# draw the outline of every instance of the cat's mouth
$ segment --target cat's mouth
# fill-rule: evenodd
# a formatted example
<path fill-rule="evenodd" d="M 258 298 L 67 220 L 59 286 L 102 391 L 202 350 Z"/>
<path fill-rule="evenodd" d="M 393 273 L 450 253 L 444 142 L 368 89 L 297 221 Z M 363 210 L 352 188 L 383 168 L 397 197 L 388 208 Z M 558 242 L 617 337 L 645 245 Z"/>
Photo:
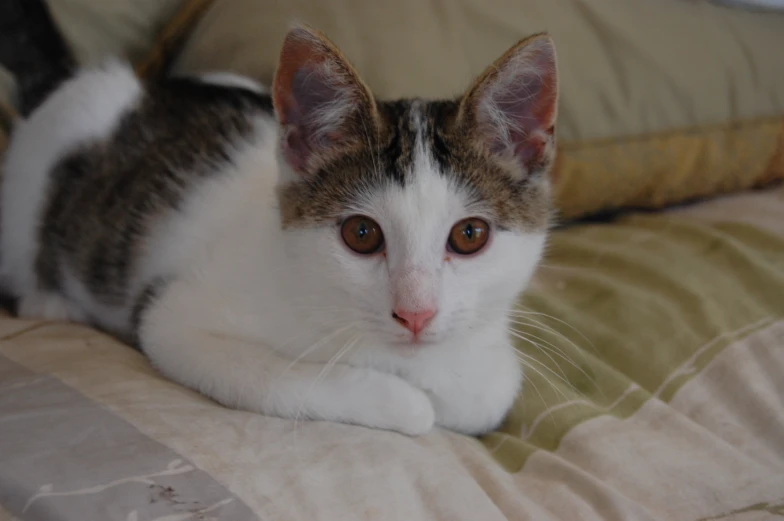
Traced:
<path fill-rule="evenodd" d="M 410 333 L 397 335 L 393 343 L 394 348 L 401 351 L 404 355 L 413 356 L 420 350 L 429 346 L 439 343 L 439 340 L 436 334 L 430 333 L 422 333 L 416 334 Z"/>
<path fill-rule="evenodd" d="M 403 358 L 414 358 L 427 346 L 421 342 L 416 343 L 400 343 L 393 346 L 393 349 L 397 355 Z"/>

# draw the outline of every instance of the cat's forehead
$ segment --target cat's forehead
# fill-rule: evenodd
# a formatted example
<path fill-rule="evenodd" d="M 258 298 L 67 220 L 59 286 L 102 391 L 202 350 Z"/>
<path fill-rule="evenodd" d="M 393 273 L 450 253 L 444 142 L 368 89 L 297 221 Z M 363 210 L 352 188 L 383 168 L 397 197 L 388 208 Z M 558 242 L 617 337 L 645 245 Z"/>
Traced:
<path fill-rule="evenodd" d="M 279 194 L 284 227 L 309 227 L 331 224 L 372 200 L 396 200 L 402 206 L 425 203 L 428 195 L 441 201 L 442 207 L 459 205 L 485 214 L 500 226 L 513 229 L 541 231 L 548 226 L 550 209 L 547 185 L 517 179 L 470 141 L 470 134 L 456 124 L 458 105 L 455 101 L 429 101 L 414 99 L 378 103 L 379 122 L 377 126 L 361 121 L 356 122 L 354 145 L 326 164 L 310 179 L 283 187 Z"/>

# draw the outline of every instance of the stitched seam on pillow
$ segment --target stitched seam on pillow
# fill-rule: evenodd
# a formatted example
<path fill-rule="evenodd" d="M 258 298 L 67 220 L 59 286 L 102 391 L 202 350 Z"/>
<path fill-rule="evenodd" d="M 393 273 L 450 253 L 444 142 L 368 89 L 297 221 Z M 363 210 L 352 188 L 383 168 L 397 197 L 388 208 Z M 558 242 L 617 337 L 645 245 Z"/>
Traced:
<path fill-rule="evenodd" d="M 723 130 L 729 131 L 742 127 L 750 127 L 781 122 L 783 114 L 711 124 L 695 127 L 684 127 L 663 132 L 657 133 L 628 135 L 606 138 L 561 142 L 558 149 L 565 152 L 587 148 L 616 146 L 619 144 L 636 142 L 655 141 L 683 136 L 691 136 Z"/>

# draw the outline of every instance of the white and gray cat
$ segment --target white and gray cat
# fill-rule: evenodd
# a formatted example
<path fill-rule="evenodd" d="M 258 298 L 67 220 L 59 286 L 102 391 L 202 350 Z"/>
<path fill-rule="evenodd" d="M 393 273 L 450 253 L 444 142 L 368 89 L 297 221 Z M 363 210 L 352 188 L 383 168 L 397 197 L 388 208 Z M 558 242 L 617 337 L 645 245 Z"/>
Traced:
<path fill-rule="evenodd" d="M 300 25 L 286 36 L 270 96 L 248 79 L 222 74 L 142 83 L 127 65 L 115 63 L 81 72 L 63 84 L 15 130 L 3 167 L 0 241 L 3 277 L 17 301 L 20 316 L 89 323 L 136 343 L 161 373 L 230 407 L 283 417 L 338 421 L 419 435 L 436 425 L 473 435 L 498 427 L 520 389 L 523 374 L 507 334 L 508 310 L 526 285 L 542 254 L 551 215 L 549 170 L 554 159 L 557 83 L 554 47 L 548 35 L 537 35 L 519 42 L 486 70 L 461 98 L 449 101 L 377 101 L 336 47 L 322 34 Z"/>

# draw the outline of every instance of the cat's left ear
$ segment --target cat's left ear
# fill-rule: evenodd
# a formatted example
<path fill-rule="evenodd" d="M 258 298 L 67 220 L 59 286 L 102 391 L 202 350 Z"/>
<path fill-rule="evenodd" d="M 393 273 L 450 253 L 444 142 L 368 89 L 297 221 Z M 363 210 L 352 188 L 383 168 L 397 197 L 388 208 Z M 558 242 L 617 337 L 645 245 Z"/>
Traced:
<path fill-rule="evenodd" d="M 285 37 L 272 89 L 273 104 L 281 127 L 281 145 L 284 158 L 296 174 L 305 177 L 315 174 L 332 156 L 368 137 L 377 124 L 377 110 L 373 96 L 349 62 L 329 39 L 318 31 L 303 25 L 299 25 L 292 28 Z"/>
<path fill-rule="evenodd" d="M 463 97 L 460 107 L 460 120 L 483 148 L 500 159 L 507 160 L 521 170 L 521 176 L 531 175 L 551 167 L 555 154 L 555 124 L 557 113 L 558 89 L 556 58 L 553 40 L 546 34 L 539 34 L 523 40 L 510 49 L 481 75 Z"/>

